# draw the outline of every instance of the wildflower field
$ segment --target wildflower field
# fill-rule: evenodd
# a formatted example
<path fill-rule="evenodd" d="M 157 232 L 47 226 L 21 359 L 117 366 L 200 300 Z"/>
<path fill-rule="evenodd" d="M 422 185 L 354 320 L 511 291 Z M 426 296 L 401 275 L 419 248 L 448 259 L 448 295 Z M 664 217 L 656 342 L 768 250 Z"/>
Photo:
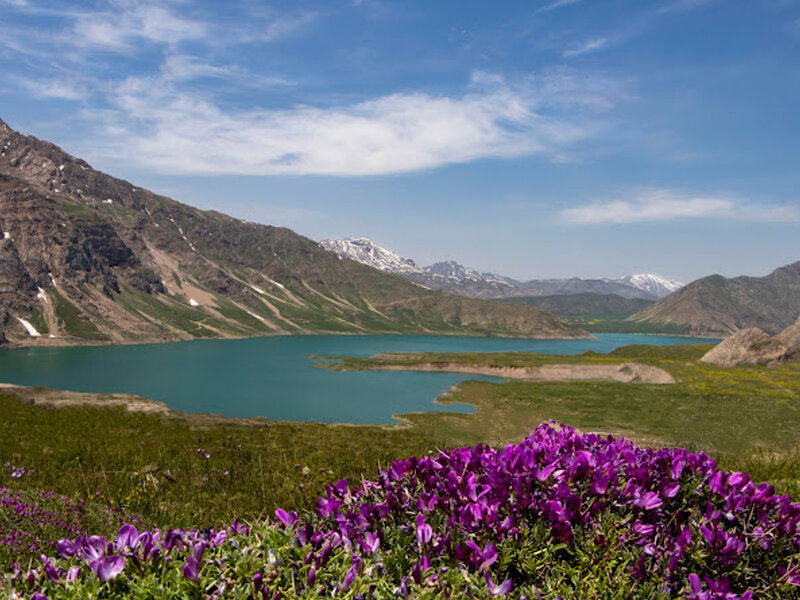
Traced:
<path fill-rule="evenodd" d="M 407 425 L 395 427 L 333 426 L 139 414 L 101 407 L 39 408 L 10 397 L 0 398 L 0 597 L 41 598 L 446 598 L 455 597 L 748 599 L 800 597 L 800 507 L 792 501 L 797 498 L 800 368 L 720 370 L 697 362 L 698 349 L 633 347 L 607 355 L 557 358 L 580 361 L 640 360 L 670 370 L 680 383 L 666 386 L 586 382 L 465 384 L 451 398 L 476 404 L 476 414 L 409 415 Z M 534 363 L 553 359 L 532 355 L 496 355 L 482 360 Z M 464 354 L 446 360 L 477 360 Z"/>

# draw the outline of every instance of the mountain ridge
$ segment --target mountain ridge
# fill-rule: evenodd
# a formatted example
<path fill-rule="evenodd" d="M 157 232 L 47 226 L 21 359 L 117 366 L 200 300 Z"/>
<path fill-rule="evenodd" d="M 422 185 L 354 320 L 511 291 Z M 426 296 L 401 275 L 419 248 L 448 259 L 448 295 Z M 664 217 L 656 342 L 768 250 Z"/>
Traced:
<path fill-rule="evenodd" d="M 655 300 L 665 296 L 684 285 L 679 281 L 667 279 L 653 274 L 635 274 L 617 278 L 582 279 L 575 277 L 521 281 L 491 272 L 479 272 L 452 260 L 441 261 L 427 267 L 421 267 L 411 259 L 400 257 L 397 253 L 376 244 L 366 237 L 321 240 L 320 245 L 341 255 L 432 288 L 469 297 L 489 299 L 499 299 L 539 295 L 543 296 L 591 293 L 606 295 L 613 294 L 630 299 L 646 299 Z"/>
<path fill-rule="evenodd" d="M 532 309 L 510 311 L 501 304 L 476 301 L 431 291 L 326 251 L 316 243 L 285 228 L 251 223 L 214 211 L 202 211 L 94 170 L 89 164 L 50 143 L 16 132 L 0 119 L 0 341 L 16 344 L 126 343 L 181 340 L 202 337 L 237 337 L 298 333 L 433 333 L 538 337 L 585 337 L 589 335 L 544 312 Z"/>

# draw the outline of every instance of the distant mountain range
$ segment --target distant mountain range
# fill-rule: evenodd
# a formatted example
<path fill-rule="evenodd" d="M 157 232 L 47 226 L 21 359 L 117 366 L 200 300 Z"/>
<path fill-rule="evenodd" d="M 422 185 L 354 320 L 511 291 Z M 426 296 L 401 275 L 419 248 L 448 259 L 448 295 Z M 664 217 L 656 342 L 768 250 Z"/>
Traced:
<path fill-rule="evenodd" d="M 654 300 L 662 298 L 683 286 L 681 282 L 650 274 L 637 274 L 619 278 L 585 279 L 573 278 L 520 281 L 493 273 L 479 272 L 453 261 L 438 262 L 427 267 L 420 267 L 413 260 L 405 258 L 362 237 L 337 240 L 323 240 L 319 245 L 341 255 L 389 273 L 395 274 L 428 287 L 468 297 L 489 299 L 537 296 L 569 295 L 589 293 L 607 295 L 613 294 L 624 298 Z"/>
<path fill-rule="evenodd" d="M 202 337 L 232 337 L 311 332 L 473 334 L 536 337 L 584 337 L 588 334 L 547 313 L 528 307 L 471 299 L 435 291 L 331 253 L 289 229 L 250 223 L 213 211 L 204 211 L 176 202 L 100 172 L 52 144 L 17 133 L 0 120 L 0 342 L 20 344 L 166 341 Z"/>
<path fill-rule="evenodd" d="M 712 275 L 695 281 L 633 316 L 628 320 L 656 324 L 667 324 L 685 327 L 687 333 L 703 335 L 724 336 L 742 329 L 757 327 L 768 333 L 775 334 L 792 325 L 800 314 L 800 261 L 779 268 L 764 277 L 743 276 L 729 279 L 718 275 Z"/>

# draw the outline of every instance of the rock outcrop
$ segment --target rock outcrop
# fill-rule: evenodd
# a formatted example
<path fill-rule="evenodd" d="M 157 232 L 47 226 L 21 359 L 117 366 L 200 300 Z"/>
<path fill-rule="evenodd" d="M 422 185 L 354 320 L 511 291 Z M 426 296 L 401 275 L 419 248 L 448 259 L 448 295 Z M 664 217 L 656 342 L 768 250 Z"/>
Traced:
<path fill-rule="evenodd" d="M 732 335 L 702 357 L 702 361 L 725 367 L 731 367 L 745 364 L 775 366 L 800 359 L 800 317 L 796 322 L 777 335 L 772 336 L 757 328 L 750 328 L 741 330 Z"/>

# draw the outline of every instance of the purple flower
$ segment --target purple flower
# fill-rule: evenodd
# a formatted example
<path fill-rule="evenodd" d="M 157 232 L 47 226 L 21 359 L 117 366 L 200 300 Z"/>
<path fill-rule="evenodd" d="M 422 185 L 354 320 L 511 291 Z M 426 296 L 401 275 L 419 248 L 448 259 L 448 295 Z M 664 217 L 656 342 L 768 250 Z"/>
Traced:
<path fill-rule="evenodd" d="M 119 529 L 117 540 L 117 546 L 118 550 L 122 551 L 127 548 L 133 550 L 139 545 L 139 535 L 134 525 L 126 524 Z"/>
<path fill-rule="evenodd" d="M 283 525 L 287 527 L 291 527 L 295 525 L 298 520 L 298 514 L 294 511 L 288 512 L 281 508 L 275 509 L 275 515 Z"/>
<path fill-rule="evenodd" d="M 74 583 L 77 579 L 77 578 L 81 571 L 81 568 L 77 566 L 73 566 L 68 569 L 67 574 L 65 578 L 68 583 Z"/>
<path fill-rule="evenodd" d="M 380 545 L 380 539 L 378 535 L 374 533 L 370 532 L 365 532 L 364 537 L 364 545 L 366 550 L 371 553 L 375 553 Z"/>
<path fill-rule="evenodd" d="M 87 562 L 95 562 L 102 558 L 105 554 L 107 545 L 104 537 L 100 536 L 91 536 L 87 538 L 81 538 L 77 550 L 78 554 Z"/>
<path fill-rule="evenodd" d="M 64 558 L 69 558 L 75 556 L 76 552 L 75 544 L 71 540 L 67 539 L 62 539 L 57 542 L 57 548 L 60 555 Z"/>
<path fill-rule="evenodd" d="M 425 522 L 425 515 L 419 513 L 416 518 L 416 537 L 419 543 L 423 545 L 429 543 L 433 534 L 432 527 Z"/>
<path fill-rule="evenodd" d="M 506 595 L 510 593 L 513 588 L 512 582 L 509 578 L 499 585 L 495 585 L 487 570 L 484 574 L 487 585 L 490 595 L 495 596 L 502 595 Z"/>
<path fill-rule="evenodd" d="M 123 571 L 125 564 L 125 559 L 120 556 L 109 556 L 94 561 L 89 564 L 90 568 L 100 580 L 104 582 L 113 579 Z"/>
<path fill-rule="evenodd" d="M 637 497 L 633 504 L 638 507 L 642 508 L 645 510 L 653 510 L 662 506 L 663 502 L 657 493 L 648 491 Z"/>
<path fill-rule="evenodd" d="M 199 575 L 200 567 L 200 562 L 193 556 L 191 555 L 186 558 L 186 562 L 182 568 L 182 572 L 185 579 L 192 581 L 197 581 Z"/>

